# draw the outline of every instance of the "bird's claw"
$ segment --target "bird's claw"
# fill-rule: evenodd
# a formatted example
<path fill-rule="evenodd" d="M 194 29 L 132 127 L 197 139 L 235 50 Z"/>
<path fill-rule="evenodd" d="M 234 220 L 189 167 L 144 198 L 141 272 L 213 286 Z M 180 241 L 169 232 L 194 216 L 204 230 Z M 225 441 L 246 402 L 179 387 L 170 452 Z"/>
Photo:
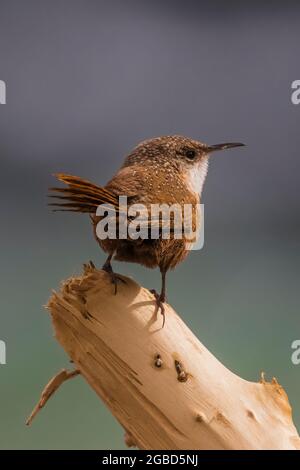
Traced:
<path fill-rule="evenodd" d="M 126 281 L 119 275 L 113 272 L 111 274 L 111 281 L 114 285 L 114 293 L 116 296 L 117 292 L 117 285 L 120 283 L 126 284 Z"/>
<path fill-rule="evenodd" d="M 103 265 L 102 270 L 109 274 L 111 278 L 111 283 L 114 284 L 114 293 L 116 296 L 117 292 L 117 285 L 120 283 L 126 284 L 126 281 L 119 275 L 114 272 L 110 264 L 109 265 L 105 265 L 104 263 L 104 267 Z"/>

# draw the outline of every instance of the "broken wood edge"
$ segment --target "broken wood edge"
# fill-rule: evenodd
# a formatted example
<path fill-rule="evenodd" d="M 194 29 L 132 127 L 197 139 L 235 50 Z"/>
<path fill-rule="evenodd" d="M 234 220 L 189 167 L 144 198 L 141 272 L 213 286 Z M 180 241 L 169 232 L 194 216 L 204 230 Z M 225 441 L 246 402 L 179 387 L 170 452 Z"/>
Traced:
<path fill-rule="evenodd" d="M 125 431 L 124 439 L 127 446 L 143 449 L 171 449 L 244 448 L 300 449 L 300 439 L 292 420 L 292 412 L 286 392 L 274 377 L 271 382 L 267 382 L 262 371 L 259 383 L 249 382 L 237 376 L 220 363 L 195 337 L 169 305 L 167 307 L 170 316 L 167 320 L 165 328 L 179 334 L 182 339 L 195 353 L 195 360 L 191 361 L 192 356 L 188 354 L 183 362 L 189 372 L 185 373 L 176 351 L 179 346 L 174 340 L 173 334 L 161 328 L 161 321 L 157 329 L 157 320 L 151 306 L 155 304 L 148 290 L 144 289 L 131 279 L 124 277 L 128 284 L 122 287 L 120 300 L 112 295 L 107 275 L 91 263 L 84 265 L 84 275 L 63 282 L 59 293 L 54 292 L 46 308 L 50 311 L 56 338 L 74 363 L 77 370 L 71 371 L 63 370 L 48 383 L 43 391 L 40 399 L 27 421 L 28 425 L 64 381 L 81 374 L 98 395 L 103 400 Z M 125 363 L 124 355 L 135 351 L 133 343 L 120 351 L 118 341 L 112 345 L 107 337 L 108 327 L 111 334 L 115 335 L 115 326 L 123 325 L 121 332 L 122 337 L 127 329 L 122 322 L 123 317 L 130 318 L 129 329 L 134 325 L 147 342 L 155 344 L 156 351 L 168 352 L 169 358 L 164 353 L 163 362 L 160 354 L 153 354 L 152 367 L 163 372 L 163 377 L 172 369 L 177 375 L 177 381 L 183 384 L 197 380 L 197 407 L 193 410 L 195 422 L 203 428 L 202 432 L 209 435 L 209 448 L 200 440 L 200 447 L 195 447 L 194 436 L 196 429 L 190 434 L 194 447 L 180 446 L 185 433 L 180 431 L 184 423 L 180 421 L 179 427 L 174 426 L 168 415 L 164 415 L 166 404 L 160 403 L 161 398 L 158 385 L 159 398 L 153 422 L 159 426 L 159 442 L 157 447 L 157 432 L 146 438 L 149 415 L 141 429 L 141 422 L 138 432 L 126 409 L 125 418 L 120 409 L 111 409 L 111 404 L 123 394 L 121 387 L 129 386 L 132 381 L 134 386 L 126 389 L 127 399 L 133 390 L 139 402 L 145 392 L 139 389 L 140 385 L 147 387 L 147 383 L 142 384 L 136 371 L 142 363 L 139 356 L 130 356 L 130 361 Z M 211 409 L 199 408 L 199 394 L 207 393 L 216 383 L 216 378 L 209 372 L 206 378 L 211 377 L 206 392 L 198 378 L 203 376 L 191 373 L 199 360 L 203 364 L 203 355 L 211 364 L 213 370 L 231 383 L 230 395 L 246 391 L 247 406 L 244 411 L 249 422 L 241 424 L 248 430 L 239 436 L 246 437 L 239 442 L 228 436 L 231 427 L 238 424 L 233 432 L 240 432 L 240 423 L 234 415 L 232 423 L 230 407 L 222 411 L 223 398 L 220 394 L 221 403 L 209 403 Z M 87 353 L 93 345 L 86 342 L 90 329 L 94 335 L 97 327 L 100 350 L 97 351 L 99 362 L 94 362 L 93 354 Z M 177 391 L 180 402 L 176 402 L 181 409 L 184 404 L 191 413 L 190 401 L 195 397 L 184 397 L 185 392 Z M 114 381 L 119 379 L 115 374 L 116 365 L 122 381 L 114 391 L 104 381 L 109 377 Z M 101 353 L 108 353 L 107 346 L 117 354 L 114 358 L 118 363 L 110 364 Z M 262 413 L 267 415 L 268 423 L 259 420 L 260 408 L 257 415 L 255 405 L 262 407 Z M 261 443 L 257 438 L 258 429 L 249 431 L 249 426 L 261 426 Z M 77 346 L 73 345 L 72 328 L 79 334 Z M 180 414 L 177 406 L 172 412 L 172 419 L 178 420 Z M 138 402 L 130 404 L 134 416 Z M 190 419 L 184 411 L 183 420 Z M 99 371 L 91 370 L 92 364 L 96 367 Z M 149 410 L 146 405 L 144 419 Z M 214 429 L 219 426 L 223 426 L 224 430 Z M 135 343 L 137 336 L 131 336 Z M 139 374 L 144 375 L 143 367 Z M 253 436 L 253 443 L 248 436 Z M 105 338 L 100 331 L 105 332 Z M 166 346 L 172 346 L 167 351 Z M 115 394 L 113 399 L 111 392 Z"/>
<path fill-rule="evenodd" d="M 74 370 L 70 371 L 63 369 L 55 375 L 47 384 L 44 388 L 42 392 L 39 400 L 26 421 L 26 424 L 28 427 L 36 416 L 46 404 L 50 398 L 59 388 L 63 383 L 72 378 L 80 374 L 80 370 Z"/>

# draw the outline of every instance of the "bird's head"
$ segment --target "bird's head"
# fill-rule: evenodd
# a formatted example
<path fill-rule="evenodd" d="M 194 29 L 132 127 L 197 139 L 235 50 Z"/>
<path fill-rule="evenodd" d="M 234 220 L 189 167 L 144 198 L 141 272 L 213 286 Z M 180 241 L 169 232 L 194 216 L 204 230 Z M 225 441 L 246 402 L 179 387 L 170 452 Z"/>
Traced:
<path fill-rule="evenodd" d="M 157 172 L 161 168 L 168 168 L 172 170 L 180 172 L 186 180 L 192 191 L 200 194 L 207 174 L 209 157 L 215 152 L 236 147 L 244 146 L 244 144 L 237 142 L 224 143 L 211 145 L 182 136 L 178 135 L 172 136 L 163 136 L 147 140 L 139 144 L 127 158 L 124 165 L 141 164 L 150 164 L 155 167 Z"/>

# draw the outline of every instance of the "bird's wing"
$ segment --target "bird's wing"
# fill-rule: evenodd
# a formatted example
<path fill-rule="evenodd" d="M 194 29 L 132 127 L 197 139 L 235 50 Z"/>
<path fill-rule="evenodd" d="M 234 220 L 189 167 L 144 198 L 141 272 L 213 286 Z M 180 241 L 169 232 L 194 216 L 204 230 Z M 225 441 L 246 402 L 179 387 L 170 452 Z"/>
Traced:
<path fill-rule="evenodd" d="M 138 216 L 139 228 L 147 228 L 153 232 L 157 229 L 159 239 L 164 231 L 171 234 L 182 233 L 184 225 L 189 226 L 193 225 L 193 215 L 182 214 L 182 218 L 174 216 L 174 212 L 170 212 L 165 215 L 161 212 L 153 214 L 151 204 L 155 202 L 155 193 L 150 198 L 144 194 L 145 186 L 142 178 L 136 178 L 136 174 L 132 180 L 132 174 L 121 174 L 120 178 L 117 174 L 106 187 L 101 187 L 91 182 L 80 177 L 61 173 L 53 175 L 60 181 L 65 183 L 66 187 L 54 187 L 50 188 L 51 193 L 49 198 L 53 198 L 59 202 L 50 203 L 54 211 L 63 211 L 96 214 L 98 206 L 103 205 L 108 211 L 113 207 L 114 211 L 111 215 L 116 215 L 118 220 L 120 215 L 124 213 L 128 221 L 131 222 Z M 127 196 L 127 207 L 120 206 L 119 201 L 119 195 Z M 136 204 L 134 212 L 130 214 L 130 208 L 132 204 Z M 141 186 L 137 188 L 137 182 Z M 181 209 L 179 205 L 179 213 Z"/>

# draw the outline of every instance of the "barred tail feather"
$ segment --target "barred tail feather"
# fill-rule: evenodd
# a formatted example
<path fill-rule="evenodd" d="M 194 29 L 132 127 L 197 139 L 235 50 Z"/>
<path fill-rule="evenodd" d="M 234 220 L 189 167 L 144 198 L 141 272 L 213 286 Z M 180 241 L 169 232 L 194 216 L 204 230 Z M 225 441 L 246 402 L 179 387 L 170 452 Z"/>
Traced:
<path fill-rule="evenodd" d="M 96 213 L 97 207 L 101 204 L 110 204 L 117 208 L 118 204 L 118 200 L 116 196 L 104 188 L 96 185 L 79 177 L 61 173 L 53 175 L 59 180 L 68 186 L 66 187 L 54 187 L 49 189 L 54 193 L 49 195 L 50 198 L 54 198 L 59 202 L 50 203 L 49 205 L 55 208 L 54 211 L 65 211 L 87 213 Z"/>

